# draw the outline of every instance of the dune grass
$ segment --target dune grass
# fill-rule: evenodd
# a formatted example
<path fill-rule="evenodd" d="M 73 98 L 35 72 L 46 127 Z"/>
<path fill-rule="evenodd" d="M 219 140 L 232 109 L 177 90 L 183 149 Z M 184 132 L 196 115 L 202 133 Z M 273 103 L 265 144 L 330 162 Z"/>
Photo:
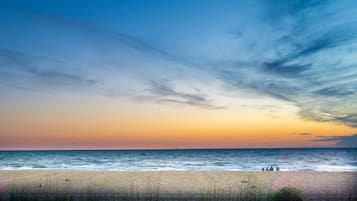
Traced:
<path fill-rule="evenodd" d="M 351 195 L 338 195 L 334 194 L 318 195 L 313 198 L 309 197 L 305 197 L 304 193 L 298 189 L 290 187 L 285 187 L 275 192 L 272 192 L 267 189 L 260 189 L 257 181 L 253 177 L 242 180 L 242 184 L 239 190 L 230 191 L 225 188 L 217 186 L 211 186 L 208 191 L 192 195 L 178 192 L 169 194 L 161 194 L 159 189 L 155 185 L 151 186 L 149 183 L 145 191 L 139 191 L 135 185 L 130 185 L 130 189 L 113 191 L 104 191 L 98 186 L 94 185 L 87 189 L 77 192 L 67 182 L 63 183 L 58 183 L 51 179 L 47 178 L 46 182 L 28 187 L 30 186 L 21 186 L 15 181 L 8 184 L 8 192 L 0 194 L 0 201 L 308 201 L 312 200 L 321 201 L 357 201 L 357 194 Z"/>
<path fill-rule="evenodd" d="M 330 196 L 323 196 L 313 199 L 308 199 L 304 197 L 303 192 L 299 191 L 298 189 L 285 187 L 276 192 L 270 193 L 264 193 L 257 191 L 247 191 L 236 193 L 231 193 L 216 191 L 208 192 L 197 195 L 186 195 L 178 193 L 174 195 L 162 195 L 157 191 L 143 193 L 139 192 L 110 192 L 102 193 L 91 191 L 83 193 L 84 192 L 29 192 L 23 189 L 15 189 L 8 193 L 0 195 L 0 201 L 306 201 L 310 200 L 329 201 L 357 201 L 357 197 L 353 197 L 350 195 L 345 197 L 341 196 L 332 197 Z"/>

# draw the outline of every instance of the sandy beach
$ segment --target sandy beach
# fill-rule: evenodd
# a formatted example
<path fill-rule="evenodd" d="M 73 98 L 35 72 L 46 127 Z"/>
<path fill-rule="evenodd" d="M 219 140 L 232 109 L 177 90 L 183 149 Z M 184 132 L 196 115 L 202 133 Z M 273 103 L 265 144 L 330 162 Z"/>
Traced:
<path fill-rule="evenodd" d="M 244 191 L 273 192 L 283 187 L 294 187 L 301 190 L 307 197 L 312 196 L 317 196 L 336 195 L 340 196 L 357 194 L 357 172 L 260 172 L 228 171 L 70 171 L 48 170 L 15 170 L 11 171 L 0 171 L 0 188 L 3 193 L 13 190 L 31 192 L 72 192 L 76 193 L 95 192 L 105 193 L 116 192 L 123 192 L 144 193 L 157 192 L 163 196 L 187 195 L 192 196 L 213 192 L 224 194 L 238 193 Z"/>

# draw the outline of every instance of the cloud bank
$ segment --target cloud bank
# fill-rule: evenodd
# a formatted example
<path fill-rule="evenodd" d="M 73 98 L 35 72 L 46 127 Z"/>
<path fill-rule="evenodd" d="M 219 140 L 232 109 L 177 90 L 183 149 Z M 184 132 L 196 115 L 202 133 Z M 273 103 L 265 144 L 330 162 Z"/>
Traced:
<path fill-rule="evenodd" d="M 327 137 L 321 136 L 316 139 L 312 140 L 314 141 L 319 142 L 335 142 L 335 145 L 341 147 L 357 147 L 357 134 L 352 134 L 354 135 L 346 136 L 337 136 Z"/>

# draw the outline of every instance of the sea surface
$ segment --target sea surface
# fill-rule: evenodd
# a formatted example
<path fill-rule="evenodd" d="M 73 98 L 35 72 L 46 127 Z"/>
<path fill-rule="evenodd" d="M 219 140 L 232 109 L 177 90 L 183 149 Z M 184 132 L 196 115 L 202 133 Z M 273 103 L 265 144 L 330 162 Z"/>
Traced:
<path fill-rule="evenodd" d="M 131 170 L 204 170 L 214 170 L 219 171 L 224 170 L 259 171 L 263 168 L 272 166 L 275 167 L 279 166 L 281 171 L 357 171 L 357 148 L 318 148 L 308 149 L 205 149 L 183 150 L 106 150 L 74 151 L 0 151 L 0 169 L 7 170 L 23 170 L 27 169 L 50 170 L 54 169 L 75 170 L 114 170 L 118 171 Z"/>

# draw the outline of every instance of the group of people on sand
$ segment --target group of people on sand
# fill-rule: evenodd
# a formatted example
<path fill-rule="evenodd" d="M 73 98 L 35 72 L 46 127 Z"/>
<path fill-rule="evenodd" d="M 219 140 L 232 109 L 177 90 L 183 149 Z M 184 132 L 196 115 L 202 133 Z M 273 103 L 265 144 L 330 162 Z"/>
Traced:
<path fill-rule="evenodd" d="M 272 167 L 271 165 L 269 169 L 269 167 L 263 168 L 262 167 L 262 171 L 274 171 L 273 165 Z M 275 171 L 279 171 L 281 169 L 277 166 L 275 169 Z"/>

